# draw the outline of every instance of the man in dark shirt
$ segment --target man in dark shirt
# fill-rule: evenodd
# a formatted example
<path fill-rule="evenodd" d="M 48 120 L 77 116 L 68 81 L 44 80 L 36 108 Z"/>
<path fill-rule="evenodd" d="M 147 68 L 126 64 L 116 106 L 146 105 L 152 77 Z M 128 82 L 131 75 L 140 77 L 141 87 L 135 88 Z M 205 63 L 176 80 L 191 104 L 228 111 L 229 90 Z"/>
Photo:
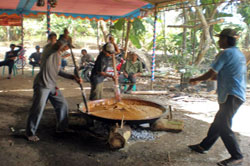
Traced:
<path fill-rule="evenodd" d="M 35 49 L 36 47 L 36 52 L 32 53 L 30 57 L 29 58 L 30 62 L 28 63 L 33 66 L 40 66 L 40 61 L 41 57 L 40 46 L 36 46 Z"/>
<path fill-rule="evenodd" d="M 115 52 L 115 47 L 113 43 L 108 43 L 103 46 L 103 49 L 98 56 L 95 62 L 95 65 L 92 71 L 90 79 L 91 86 L 90 99 L 91 100 L 97 100 L 102 98 L 102 94 L 103 90 L 102 91 L 103 86 L 103 82 L 105 78 L 106 77 L 110 77 L 114 79 L 116 78 L 113 75 L 109 74 L 106 72 L 109 64 L 110 58 L 112 56 L 114 56 Z"/>
<path fill-rule="evenodd" d="M 22 49 L 22 46 L 17 46 L 14 44 L 12 44 L 10 45 L 11 51 L 6 52 L 5 59 L 5 60 L 0 62 L 0 67 L 3 66 L 8 66 L 9 68 L 9 76 L 6 78 L 10 79 L 11 78 L 12 70 L 14 65 L 14 61 L 18 55 L 19 51 L 23 50 Z M 19 48 L 16 50 L 14 50 L 16 46 L 17 47 Z"/>

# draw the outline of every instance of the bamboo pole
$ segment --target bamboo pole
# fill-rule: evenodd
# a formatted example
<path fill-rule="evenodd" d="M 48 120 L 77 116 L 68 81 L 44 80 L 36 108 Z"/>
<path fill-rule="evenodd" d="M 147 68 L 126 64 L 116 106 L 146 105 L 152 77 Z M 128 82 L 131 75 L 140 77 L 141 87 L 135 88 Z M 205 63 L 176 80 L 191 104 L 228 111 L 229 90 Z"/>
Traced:
<path fill-rule="evenodd" d="M 128 46 L 129 36 L 130 31 L 131 27 L 131 23 L 129 18 L 127 25 L 127 29 L 125 42 L 125 46 L 124 50 L 125 54 L 124 55 L 124 59 L 128 58 L 127 57 Z"/>
<path fill-rule="evenodd" d="M 203 26 L 202 24 L 198 24 L 194 25 L 168 25 L 169 28 L 199 28 Z M 218 20 L 213 20 L 209 22 L 207 22 L 207 24 L 208 26 L 220 23 L 223 23 L 224 21 L 224 19 L 216 19 Z"/>

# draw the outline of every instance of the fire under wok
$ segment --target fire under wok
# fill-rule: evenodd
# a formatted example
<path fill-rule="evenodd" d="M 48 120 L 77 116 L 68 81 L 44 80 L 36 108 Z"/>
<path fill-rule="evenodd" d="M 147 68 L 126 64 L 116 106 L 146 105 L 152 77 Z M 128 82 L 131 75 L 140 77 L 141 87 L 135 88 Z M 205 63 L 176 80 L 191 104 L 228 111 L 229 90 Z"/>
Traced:
<path fill-rule="evenodd" d="M 164 114 L 166 113 L 166 108 L 163 106 L 159 104 L 149 101 L 138 99 L 131 99 L 125 98 L 123 99 L 119 102 L 117 102 L 115 98 L 111 98 L 107 99 L 104 99 L 92 101 L 89 101 L 88 104 L 89 112 L 86 112 L 85 108 L 83 104 L 80 104 L 79 111 L 84 114 L 90 117 L 91 118 L 109 123 L 120 123 L 122 120 L 128 124 L 133 124 L 152 123 L 158 119 Z"/>

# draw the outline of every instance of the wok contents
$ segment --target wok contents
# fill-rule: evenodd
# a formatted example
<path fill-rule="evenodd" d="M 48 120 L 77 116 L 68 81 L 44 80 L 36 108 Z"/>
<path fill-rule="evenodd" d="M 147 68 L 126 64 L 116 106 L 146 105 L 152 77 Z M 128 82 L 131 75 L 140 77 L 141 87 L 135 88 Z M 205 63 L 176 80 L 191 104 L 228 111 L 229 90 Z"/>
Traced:
<path fill-rule="evenodd" d="M 91 109 L 90 113 L 93 115 L 104 118 L 111 119 L 117 119 L 132 120 L 136 120 L 149 119 L 153 118 L 158 117 L 162 114 L 162 110 L 158 108 L 152 106 L 142 105 L 137 104 L 129 105 L 123 102 L 119 102 L 115 103 L 102 105 L 97 105 Z"/>

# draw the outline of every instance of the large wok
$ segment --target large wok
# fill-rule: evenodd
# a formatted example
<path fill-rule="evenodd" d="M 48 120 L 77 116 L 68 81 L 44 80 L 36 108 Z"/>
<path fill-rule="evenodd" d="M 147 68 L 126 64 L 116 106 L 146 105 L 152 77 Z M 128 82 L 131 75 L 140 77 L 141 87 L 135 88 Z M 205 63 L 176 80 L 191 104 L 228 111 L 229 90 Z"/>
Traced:
<path fill-rule="evenodd" d="M 159 104 L 149 101 L 137 99 L 132 99 L 124 98 L 120 101 L 122 102 L 129 105 L 142 105 L 149 106 L 157 108 L 162 111 L 162 114 L 154 117 L 148 118 L 144 118 L 136 120 L 126 120 L 125 118 L 123 119 L 126 124 L 139 124 L 148 123 L 152 123 L 158 119 L 164 114 L 166 113 L 166 108 L 163 106 Z M 90 101 L 86 104 L 88 104 L 89 112 L 86 112 L 86 110 L 83 104 L 80 104 L 79 109 L 80 112 L 89 117 L 93 119 L 99 120 L 108 123 L 121 123 L 122 119 L 116 119 L 106 118 L 99 116 L 94 115 L 91 113 L 94 109 L 95 111 L 95 106 L 101 105 L 112 104 L 116 103 L 117 102 L 115 98 L 111 98 L 107 99 L 104 99 L 92 101 Z"/>

